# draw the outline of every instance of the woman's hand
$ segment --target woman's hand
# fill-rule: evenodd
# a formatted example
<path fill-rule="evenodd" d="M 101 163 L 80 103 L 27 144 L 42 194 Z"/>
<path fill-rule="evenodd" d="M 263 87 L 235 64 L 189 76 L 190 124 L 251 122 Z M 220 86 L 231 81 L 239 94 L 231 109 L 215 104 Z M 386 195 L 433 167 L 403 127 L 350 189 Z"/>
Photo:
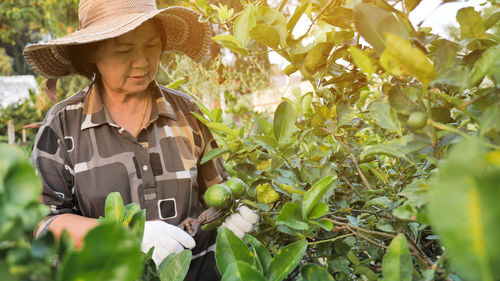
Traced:
<path fill-rule="evenodd" d="M 154 250 L 152 258 L 158 267 L 163 260 L 163 259 L 173 252 L 178 253 L 186 248 L 191 249 L 195 247 L 195 241 L 191 236 L 181 229 L 177 227 L 162 221 L 146 221 L 144 231 L 144 233 L 141 245 L 141 250 L 146 253 L 154 246 Z"/>
<path fill-rule="evenodd" d="M 228 216 L 222 225 L 228 228 L 237 236 L 241 239 L 244 235 L 246 233 L 250 232 L 254 224 L 258 222 L 259 216 L 247 207 L 246 206 L 242 206 L 238 209 L 238 213 L 231 214 L 229 217 Z"/>
<path fill-rule="evenodd" d="M 85 217 L 79 215 L 73 214 L 63 214 L 59 215 L 49 224 L 49 229 L 58 240 L 64 230 L 68 232 L 73 241 L 75 249 L 79 249 L 83 247 L 84 238 L 88 231 L 98 225 L 98 223 L 96 219 Z"/>

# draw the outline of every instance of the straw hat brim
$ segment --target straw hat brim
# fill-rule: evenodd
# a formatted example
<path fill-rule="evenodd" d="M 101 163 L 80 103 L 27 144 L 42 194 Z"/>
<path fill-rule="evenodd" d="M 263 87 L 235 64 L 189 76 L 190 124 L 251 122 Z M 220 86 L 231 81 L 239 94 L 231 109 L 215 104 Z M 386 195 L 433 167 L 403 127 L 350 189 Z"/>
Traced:
<path fill-rule="evenodd" d="M 53 79 L 75 74 L 77 74 L 69 59 L 68 46 L 95 42 L 117 37 L 122 35 L 136 28 L 148 20 L 155 17 L 159 19 L 162 25 L 166 40 L 164 48 L 164 51 L 172 51 L 184 53 L 196 62 L 200 62 L 204 58 L 208 52 L 211 38 L 211 26 L 207 23 L 199 22 L 200 14 L 190 9 L 182 7 L 169 7 L 164 9 L 143 13 L 122 15 L 118 15 L 109 20 L 104 20 L 89 26 L 63 37 L 52 40 L 48 42 L 27 45 L 24 50 L 24 55 L 27 61 L 35 71 L 49 79 Z"/>

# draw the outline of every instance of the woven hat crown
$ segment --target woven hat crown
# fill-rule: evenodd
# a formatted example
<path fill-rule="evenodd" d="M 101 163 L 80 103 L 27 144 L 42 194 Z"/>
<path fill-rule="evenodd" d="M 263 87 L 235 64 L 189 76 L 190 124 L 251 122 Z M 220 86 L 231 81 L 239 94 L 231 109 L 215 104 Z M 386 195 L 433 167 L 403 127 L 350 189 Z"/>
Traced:
<path fill-rule="evenodd" d="M 156 4 L 154 0 L 81 0 L 79 3 L 78 12 L 80 29 L 88 27 L 95 23 L 105 21 L 112 20 L 116 15 L 135 14 L 141 14 L 157 10 Z"/>

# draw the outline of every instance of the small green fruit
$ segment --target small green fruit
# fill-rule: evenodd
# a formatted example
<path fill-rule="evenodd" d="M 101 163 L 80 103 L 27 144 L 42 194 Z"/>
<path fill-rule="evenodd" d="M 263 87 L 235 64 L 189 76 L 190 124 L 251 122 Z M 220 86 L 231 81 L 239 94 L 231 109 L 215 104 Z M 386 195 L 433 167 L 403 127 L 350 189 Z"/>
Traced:
<path fill-rule="evenodd" d="M 408 126 L 413 129 L 419 129 L 424 127 L 427 123 L 427 116 L 422 112 L 416 112 L 412 113 L 407 121 Z"/>
<path fill-rule="evenodd" d="M 207 189 L 207 190 L 204 195 L 204 198 L 207 205 L 213 207 L 220 209 L 223 209 L 229 207 L 232 203 L 233 202 L 231 189 L 225 185 L 221 184 L 216 184 Z"/>
<path fill-rule="evenodd" d="M 240 198 L 245 195 L 247 186 L 241 179 L 237 178 L 231 178 L 227 180 L 225 184 L 231 191 L 234 198 L 236 199 Z"/>

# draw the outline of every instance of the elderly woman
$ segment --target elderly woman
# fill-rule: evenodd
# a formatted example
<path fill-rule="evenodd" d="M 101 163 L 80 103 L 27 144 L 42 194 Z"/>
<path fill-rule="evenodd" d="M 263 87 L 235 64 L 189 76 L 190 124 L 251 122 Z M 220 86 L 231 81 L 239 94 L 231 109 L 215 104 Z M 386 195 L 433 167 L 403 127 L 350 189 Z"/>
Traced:
<path fill-rule="evenodd" d="M 202 60 L 208 50 L 211 31 L 209 25 L 198 21 L 199 14 L 186 8 L 174 7 L 158 10 L 154 0 L 80 0 L 79 7 L 80 28 L 72 34 L 47 42 L 27 46 L 24 53 L 27 60 L 36 71 L 48 78 L 49 91 L 54 90 L 56 78 L 79 73 L 93 80 L 88 86 L 69 98 L 57 104 L 49 111 L 37 136 L 31 157 L 43 180 L 43 202 L 50 207 L 50 215 L 41 223 L 40 232 L 51 230 L 58 238 L 64 229 L 69 233 L 77 247 L 81 247 L 84 235 L 97 224 L 96 218 L 104 215 L 105 199 L 110 192 L 118 191 L 126 203 L 136 202 L 146 210 L 146 224 L 141 247 L 144 252 L 155 246 L 153 258 L 157 265 L 169 254 L 188 248 L 194 252 L 187 280 L 214 280 L 218 278 L 213 254 L 216 232 L 199 231 L 193 238 L 175 225 L 187 218 L 196 217 L 206 208 L 201 199 L 204 192 L 211 185 L 222 182 L 227 178 L 221 159 L 217 158 L 203 165 L 199 163 L 200 158 L 216 145 L 209 130 L 190 113 L 198 110 L 188 95 L 158 85 L 154 80 L 162 51 L 175 51 L 184 53 L 196 61 Z M 254 213 L 237 217 L 247 221 L 243 232 L 256 221 Z M 238 224 L 227 222 L 230 227 L 237 228 Z"/>

